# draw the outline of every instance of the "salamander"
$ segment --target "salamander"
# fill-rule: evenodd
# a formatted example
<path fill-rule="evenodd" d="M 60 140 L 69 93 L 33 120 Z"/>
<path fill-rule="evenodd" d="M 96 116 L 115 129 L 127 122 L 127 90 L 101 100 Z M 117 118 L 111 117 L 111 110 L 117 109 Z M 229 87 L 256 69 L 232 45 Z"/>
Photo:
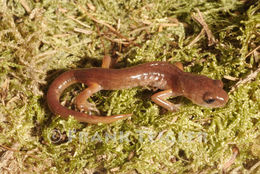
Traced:
<path fill-rule="evenodd" d="M 228 102 L 228 94 L 223 89 L 223 84 L 221 80 L 215 80 L 202 75 L 198 75 L 186 72 L 184 72 L 181 64 L 174 65 L 166 62 L 150 62 L 134 66 L 121 69 L 109 69 L 108 57 L 103 63 L 102 68 L 75 69 L 63 73 L 54 80 L 49 87 L 47 94 L 47 102 L 50 109 L 54 114 L 59 115 L 64 118 L 68 118 L 70 115 L 75 117 L 79 121 L 93 124 L 102 123 L 109 123 L 126 118 L 131 116 L 131 114 L 125 114 L 106 116 L 93 115 L 82 112 L 85 111 L 95 110 L 95 106 L 87 101 L 87 99 L 100 90 L 115 90 L 131 88 L 139 86 L 144 87 L 148 86 L 157 88 L 161 90 L 151 96 L 151 100 L 160 106 L 170 111 L 178 111 L 178 106 L 172 103 L 167 100 L 168 97 L 184 96 L 196 104 L 202 106 L 212 108 L 222 107 Z M 59 100 L 61 95 L 66 88 L 75 83 L 85 83 L 88 87 L 81 92 L 75 99 L 76 107 L 80 110 L 78 111 L 72 110 L 62 106 Z"/>

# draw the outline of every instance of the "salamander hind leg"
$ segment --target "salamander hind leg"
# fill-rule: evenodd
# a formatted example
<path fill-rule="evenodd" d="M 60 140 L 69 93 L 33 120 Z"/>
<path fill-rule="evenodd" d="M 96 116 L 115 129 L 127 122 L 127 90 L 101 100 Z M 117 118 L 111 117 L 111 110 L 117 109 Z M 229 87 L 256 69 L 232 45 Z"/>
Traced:
<path fill-rule="evenodd" d="M 167 90 L 156 93 L 151 97 L 152 101 L 164 108 L 168 110 L 173 112 L 178 110 L 179 106 L 172 103 L 168 101 L 167 102 L 167 98 L 172 96 L 174 97 L 176 96 L 170 88 L 169 90 Z"/>
<path fill-rule="evenodd" d="M 83 111 L 87 112 L 88 111 L 93 111 L 99 114 L 99 110 L 96 108 L 95 104 L 91 103 L 90 103 L 86 100 L 93 95 L 95 93 L 101 90 L 102 88 L 99 84 L 95 83 L 92 83 L 89 87 L 82 91 L 76 98 L 75 102 L 76 106 L 81 112 Z"/>

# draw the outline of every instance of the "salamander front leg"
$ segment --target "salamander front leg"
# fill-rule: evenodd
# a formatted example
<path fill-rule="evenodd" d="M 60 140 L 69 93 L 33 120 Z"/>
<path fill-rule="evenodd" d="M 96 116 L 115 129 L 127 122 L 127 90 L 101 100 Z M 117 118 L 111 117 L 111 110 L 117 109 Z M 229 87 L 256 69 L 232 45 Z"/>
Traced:
<path fill-rule="evenodd" d="M 177 62 L 173 64 L 178 68 L 183 71 L 183 64 L 181 62 Z"/>
<path fill-rule="evenodd" d="M 170 89 L 168 90 L 167 90 L 156 93 L 151 97 L 152 101 L 164 108 L 168 110 L 173 112 L 178 110 L 178 105 L 176 105 L 168 101 L 167 102 L 167 98 L 172 96 L 174 97 L 178 95 L 174 94 L 172 90 Z"/>
<path fill-rule="evenodd" d="M 90 97 L 95 93 L 101 90 L 102 88 L 99 84 L 95 83 L 92 83 L 89 87 L 84 90 L 77 96 L 75 101 L 77 108 L 81 111 L 94 111 L 98 113 L 99 115 L 99 112 L 95 105 L 95 104 L 90 103 L 86 100 Z"/>
<path fill-rule="evenodd" d="M 102 68 L 110 68 L 112 59 L 111 58 L 109 55 L 105 55 L 103 59 L 102 60 Z"/>

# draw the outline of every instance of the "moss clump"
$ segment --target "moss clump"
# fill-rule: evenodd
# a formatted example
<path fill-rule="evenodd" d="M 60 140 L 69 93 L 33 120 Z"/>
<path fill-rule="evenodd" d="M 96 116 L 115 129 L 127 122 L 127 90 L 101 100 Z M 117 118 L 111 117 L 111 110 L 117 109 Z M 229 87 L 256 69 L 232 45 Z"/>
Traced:
<path fill-rule="evenodd" d="M 259 171 L 259 158 L 260 102 L 259 47 L 260 41 L 259 32 L 260 6 L 258 1 L 209 1 L 205 0 L 195 1 L 139 1 L 135 0 L 123 1 L 52 1 L 48 0 L 38 1 L 8 1 L 2 0 L 0 7 L 0 138 L 1 173 L 8 168 L 15 172 L 79 173 L 83 172 L 120 173 L 217 173 L 221 171 L 255 172 Z M 180 61 L 184 63 L 186 71 L 205 75 L 217 79 L 223 79 L 225 89 L 229 92 L 230 100 L 226 107 L 213 110 L 199 107 L 182 98 L 174 99 L 174 102 L 179 102 L 183 104 L 179 112 L 173 113 L 164 113 L 162 109 L 150 101 L 151 91 L 139 88 L 117 91 L 102 91 L 90 98 L 104 114 L 134 113 L 131 119 L 107 125 L 90 125 L 78 122 L 71 117 L 68 121 L 52 115 L 48 109 L 45 100 L 45 94 L 52 79 L 62 71 L 67 69 L 100 66 L 104 53 L 110 53 L 116 60 L 119 68 L 156 60 L 174 62 Z M 203 14 L 203 18 L 216 40 L 215 45 L 209 46 L 207 35 L 202 32 L 203 27 L 191 17 L 199 11 Z M 67 90 L 62 99 L 68 107 L 73 107 L 70 101 L 83 86 L 79 85 Z M 228 163 L 235 154 L 235 159 L 229 166 Z M 240 154 L 236 154 L 231 149 L 238 149 Z"/>

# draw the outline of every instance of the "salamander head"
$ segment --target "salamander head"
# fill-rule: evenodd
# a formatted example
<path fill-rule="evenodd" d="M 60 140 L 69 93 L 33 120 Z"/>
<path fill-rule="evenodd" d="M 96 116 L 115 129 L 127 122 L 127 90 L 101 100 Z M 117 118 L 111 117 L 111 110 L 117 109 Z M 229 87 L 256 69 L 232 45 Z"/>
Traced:
<path fill-rule="evenodd" d="M 186 78 L 182 81 L 183 93 L 183 95 L 189 99 L 194 103 L 201 106 L 212 108 L 223 107 L 227 102 L 229 98 L 227 93 L 223 90 L 223 85 L 222 81 L 218 80 L 214 80 L 209 78 L 205 76 L 195 75 L 193 75 Z"/>

